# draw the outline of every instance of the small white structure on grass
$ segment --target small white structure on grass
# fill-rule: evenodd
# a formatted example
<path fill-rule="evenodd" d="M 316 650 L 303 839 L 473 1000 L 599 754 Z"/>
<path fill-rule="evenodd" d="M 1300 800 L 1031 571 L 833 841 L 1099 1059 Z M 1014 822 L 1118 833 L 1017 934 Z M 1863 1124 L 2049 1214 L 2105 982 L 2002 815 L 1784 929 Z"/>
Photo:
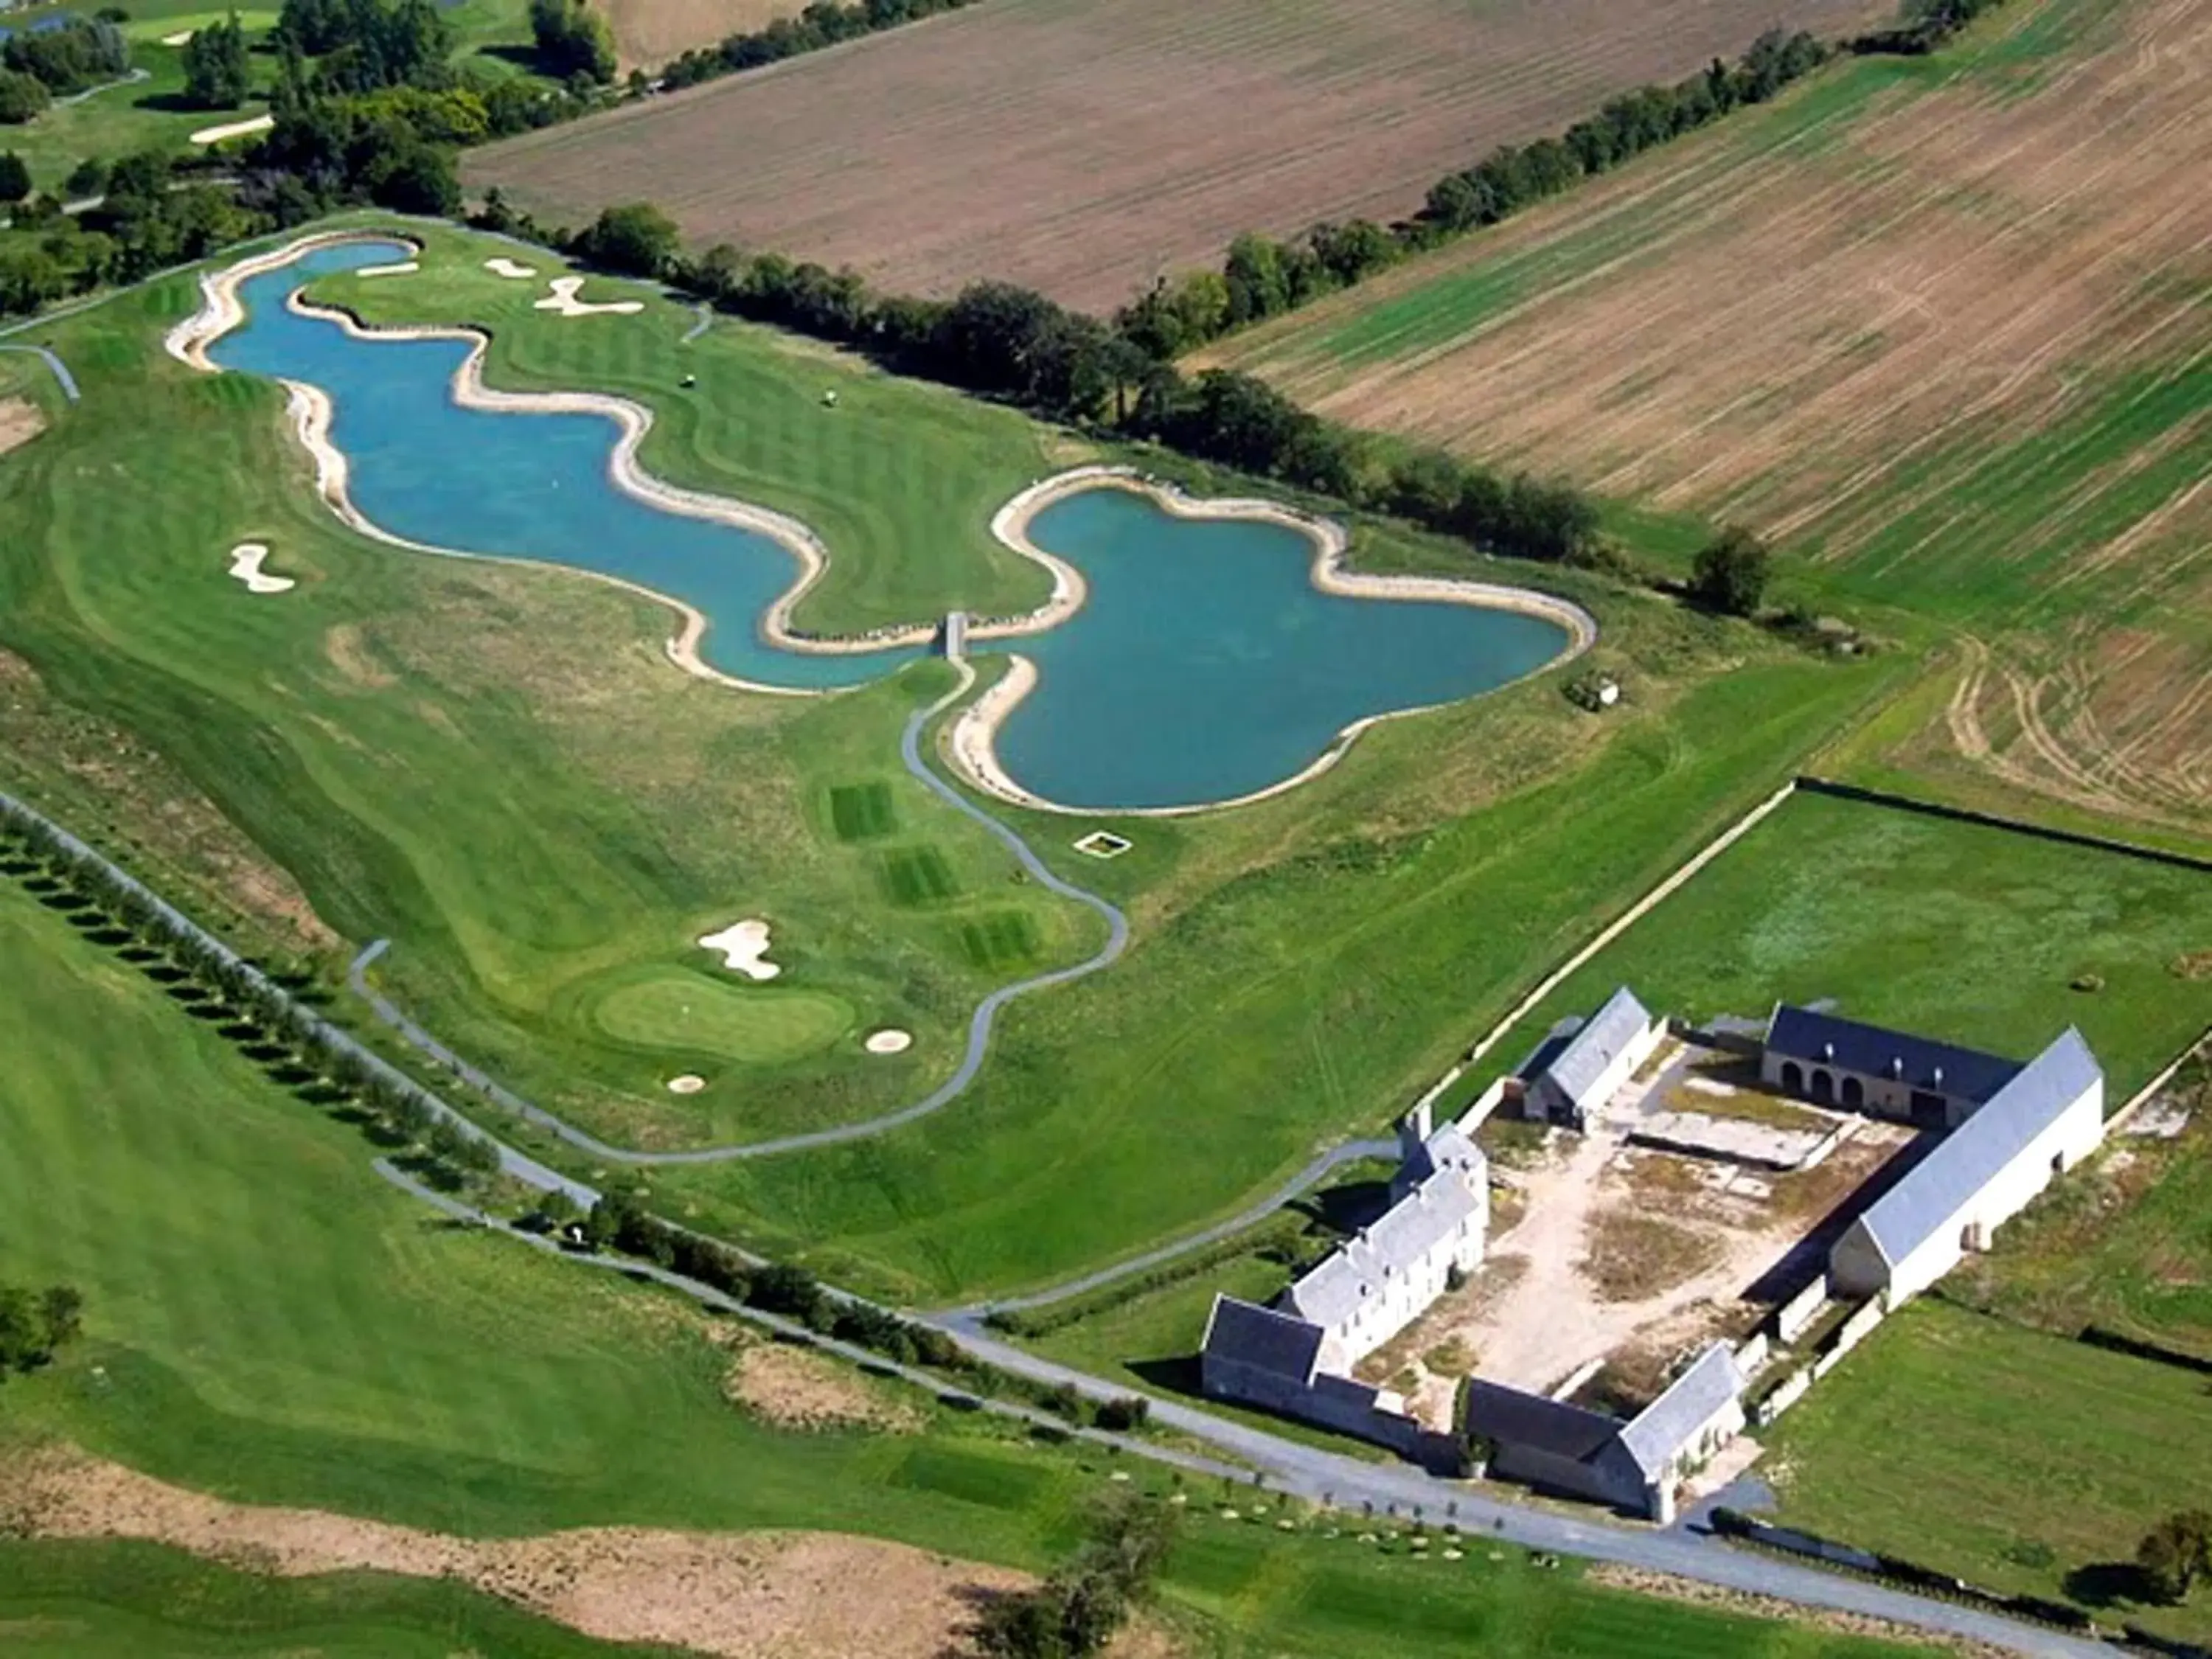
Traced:
<path fill-rule="evenodd" d="M 1561 1123 L 1579 1130 L 1641 1066 L 1665 1034 L 1664 1023 L 1654 1017 L 1626 987 L 1621 987 L 1588 1019 L 1571 1018 L 1556 1026 L 1509 1084 L 1505 1097 L 1510 1101 L 1517 1092 L 1523 1118 Z"/>
<path fill-rule="evenodd" d="M 1970 1251 L 1986 1249 L 1997 1228 L 2101 1144 L 2104 1129 L 2104 1074 L 2079 1030 L 2069 1028 L 1955 1127 L 1918 1165 L 1875 1202 L 1838 1238 L 1830 1251 L 1829 1279 L 1836 1292 L 1851 1297 L 1880 1296 L 1893 1309 L 1943 1277 Z"/>

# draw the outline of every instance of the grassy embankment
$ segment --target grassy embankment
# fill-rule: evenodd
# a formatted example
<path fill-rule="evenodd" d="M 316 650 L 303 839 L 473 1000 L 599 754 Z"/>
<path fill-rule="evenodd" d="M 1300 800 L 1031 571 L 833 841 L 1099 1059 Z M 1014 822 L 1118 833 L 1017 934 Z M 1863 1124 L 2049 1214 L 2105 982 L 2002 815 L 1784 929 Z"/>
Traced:
<path fill-rule="evenodd" d="M 2 1451 L 59 1437 L 169 1480 L 241 1501 L 308 1506 L 476 1535 L 520 1535 L 576 1525 L 818 1528 L 890 1537 L 975 1559 L 1037 1568 L 1068 1547 L 1082 1502 L 1106 1484 L 1071 1455 L 1018 1444 L 980 1420 L 927 1412 L 917 1433 L 779 1432 L 732 1407 L 720 1391 L 726 1355 L 705 1340 L 696 1317 L 667 1297 L 440 1223 L 372 1176 L 358 1131 L 268 1083 L 218 1036 L 11 883 L 0 883 L 0 949 L 13 993 L 0 1011 L 0 1127 L 12 1153 L 0 1174 L 0 1204 L 17 1222 L 0 1242 L 0 1280 L 72 1280 L 87 1293 L 87 1336 L 52 1369 L 9 1382 Z M 1200 1651 L 1231 1650 L 1239 1635 L 1279 1651 L 1356 1653 L 1447 1652 L 1453 1632 L 1495 1628 L 1504 1653 L 1846 1656 L 1892 1650 L 1586 1587 L 1575 1570 L 1538 1571 L 1516 1552 L 1457 1564 L 1382 1559 L 1348 1539 L 1218 1520 L 1199 1504 L 1164 1586 L 1172 1618 L 1194 1622 Z M 356 1576 L 270 1584 L 136 1544 L 0 1544 L 0 1616 L 14 1652 L 438 1652 L 577 1656 L 611 1651 L 448 1585 Z M 1332 1610 L 1322 1632 L 1305 1622 L 1316 1598 Z"/>
<path fill-rule="evenodd" d="M 302 490 L 267 387 L 187 376 L 157 358 L 151 339 L 190 300 L 176 281 L 56 328 L 88 380 L 87 404 L 0 466 L 0 490 L 34 531 L 6 574 L 12 601 L 0 639 L 47 677 L 58 711 L 11 747 L 36 759 L 46 725 L 95 716 L 175 770 L 177 787 L 210 799 L 346 938 L 393 937 L 392 988 L 451 1042 L 520 1086 L 623 1139 L 692 1141 L 847 1119 L 913 1096 L 946 1064 L 953 1017 L 1021 965 L 974 947 L 1026 927 L 1035 962 L 1079 955 L 1089 921 L 1011 882 L 1006 860 L 896 770 L 896 727 L 932 671 L 851 696 L 794 705 L 687 683 L 659 660 L 659 611 L 569 576 L 410 557 L 341 535 Z M 928 1124 L 855 1150 L 671 1178 L 663 1200 L 895 1294 L 941 1297 L 1051 1279 L 1227 1211 L 1337 1135 L 1381 1122 L 1531 977 L 1904 678 L 1905 655 L 1835 663 L 1580 574 L 1497 564 L 1382 525 L 1360 525 L 1358 557 L 1379 569 L 1456 568 L 1554 587 L 1595 606 L 1608 632 L 1592 660 L 1629 684 L 1632 703 L 1601 722 L 1575 712 L 1547 678 L 1367 734 L 1334 772 L 1286 797 L 1235 814 L 1125 825 L 1136 850 L 1106 866 L 1070 854 L 1067 820 L 1025 819 L 1048 857 L 1132 908 L 1138 945 L 1114 972 L 1014 1008 L 978 1093 Z M 646 458 L 659 471 L 793 509 L 825 530 L 834 565 L 800 622 L 828 629 L 949 608 L 1015 609 L 1035 595 L 988 552 L 988 510 L 1073 451 L 1034 424 L 732 323 L 684 347 L 689 314 L 654 298 L 642 317 L 566 323 L 529 309 L 534 289 L 480 270 L 501 245 L 439 233 L 421 277 L 328 285 L 380 320 L 477 319 L 495 325 L 494 382 L 607 387 L 646 398 L 662 417 Z M 611 1043 L 594 1012 L 635 975 L 698 975 L 696 933 L 756 910 L 779 923 L 780 992 L 824 992 L 921 1038 L 903 1060 L 862 1062 L 845 1048 L 775 1067 Z M 103 799 L 151 775 L 100 757 L 99 776 L 41 765 L 35 792 L 102 833 L 155 842 L 164 811 Z M 220 574 L 227 548 L 266 539 L 302 588 L 274 602 L 248 599 Z M 933 852 L 953 873 L 956 900 L 901 905 L 892 864 Z M 707 1072 L 714 1086 L 687 1105 L 660 1089 L 675 1069 Z M 886 790 L 897 830 L 847 843 L 836 826 L 863 831 Z"/>

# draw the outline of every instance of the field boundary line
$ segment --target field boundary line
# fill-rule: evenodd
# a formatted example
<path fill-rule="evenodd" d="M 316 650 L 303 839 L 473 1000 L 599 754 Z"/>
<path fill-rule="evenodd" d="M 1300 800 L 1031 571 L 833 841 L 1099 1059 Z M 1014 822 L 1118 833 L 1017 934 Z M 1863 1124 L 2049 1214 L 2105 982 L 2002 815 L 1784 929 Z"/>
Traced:
<path fill-rule="evenodd" d="M 1972 808 L 1965 808 L 1808 775 L 1800 775 L 1794 786 L 1808 793 L 1917 813 L 1978 826 L 2009 831 L 2046 841 L 2130 857 L 2212 875 L 2212 859 L 2148 846 L 2089 832 L 2069 830 Z"/>

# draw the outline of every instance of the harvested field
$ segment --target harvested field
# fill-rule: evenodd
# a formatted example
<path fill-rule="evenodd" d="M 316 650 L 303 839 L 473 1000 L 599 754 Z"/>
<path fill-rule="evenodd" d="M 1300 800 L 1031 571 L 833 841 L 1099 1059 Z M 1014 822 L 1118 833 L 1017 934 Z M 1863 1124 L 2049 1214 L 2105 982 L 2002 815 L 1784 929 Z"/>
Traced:
<path fill-rule="evenodd" d="M 52 1450 L 17 1460 L 1 1481 L 0 1530 L 40 1538 L 146 1538 L 258 1571 L 287 1577 L 365 1571 L 428 1577 L 451 1577 L 605 1640 L 667 1644 L 732 1659 L 823 1659 L 863 1652 L 884 1659 L 933 1659 L 968 1623 L 975 1596 L 1020 1585 L 1020 1575 L 937 1557 L 908 1547 L 834 1534 L 694 1534 L 623 1527 L 581 1529 L 534 1538 L 473 1540 L 313 1510 L 246 1506 L 186 1491 L 118 1466 Z M 872 1594 L 848 1593 L 863 1581 Z"/>
<path fill-rule="evenodd" d="M 1595 488 L 1660 507 L 1747 521 L 1826 565 L 1844 592 L 1911 605 L 1972 628 L 1995 654 L 1973 658 L 1940 735 L 1963 760 L 2091 810 L 2184 818 L 2212 805 L 2212 584 L 2204 556 L 2212 511 L 2203 459 L 2212 437 L 2212 224 L 2198 181 L 2212 171 L 2212 117 L 2200 90 L 2212 49 L 2212 0 L 2021 0 L 1967 44 L 1930 60 L 1847 63 L 1767 110 L 1727 122 L 1528 216 L 1218 349 L 1216 358 L 1260 373 L 1326 413 L 1502 462 L 1570 472 Z"/>
<path fill-rule="evenodd" d="M 804 9 L 805 0 L 606 0 L 605 9 L 611 26 L 622 68 L 657 68 L 690 49 L 714 45 L 730 34 L 757 29 L 777 17 L 794 15 Z"/>
<path fill-rule="evenodd" d="M 641 178 L 696 243 L 727 240 L 854 268 L 896 290 L 943 294 L 985 276 L 1021 283 L 1083 307 L 1111 309 L 1164 272 L 1213 258 L 1243 230 L 1295 233 L 1322 219 L 1407 214 L 1447 168 L 1470 164 L 1496 144 L 1560 130 L 1612 94 L 1740 51 L 1777 21 L 1834 33 L 1887 9 L 1868 0 L 1647 0 L 1626 9 L 1601 0 L 1501 0 L 1479 7 L 1437 0 L 1221 0 L 1200 7 L 1182 0 L 1004 0 L 474 153 L 466 176 L 474 188 L 495 184 L 532 210 L 570 221 L 637 195 Z"/>

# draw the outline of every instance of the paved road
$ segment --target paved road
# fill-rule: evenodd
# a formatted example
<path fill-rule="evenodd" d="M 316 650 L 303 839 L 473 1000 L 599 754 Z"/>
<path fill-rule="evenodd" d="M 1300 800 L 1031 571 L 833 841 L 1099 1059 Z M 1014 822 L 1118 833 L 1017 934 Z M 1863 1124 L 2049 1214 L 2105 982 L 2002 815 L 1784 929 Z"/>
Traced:
<path fill-rule="evenodd" d="M 59 356 L 46 346 L 33 344 L 0 344 L 0 352 L 13 352 L 36 356 L 43 360 L 56 379 L 66 399 L 73 404 L 81 400 L 80 389 L 72 374 Z"/>
<path fill-rule="evenodd" d="M 370 1004 L 377 1017 L 415 1047 L 504 1107 L 595 1158 L 633 1166 L 697 1165 L 770 1156 L 868 1139 L 934 1114 L 965 1093 L 981 1068 L 999 1010 L 1018 996 L 1081 979 L 1112 965 L 1127 949 L 1130 932 L 1126 916 L 1110 902 L 1064 880 L 1054 872 L 1017 833 L 972 804 L 925 763 L 921 738 L 929 721 L 963 696 L 973 683 L 973 670 L 963 663 L 961 683 L 942 698 L 910 716 L 902 736 L 901 753 L 908 770 L 952 808 L 977 822 L 1007 847 L 1029 877 L 1049 891 L 1088 907 L 1106 921 L 1109 938 L 1099 951 L 1085 961 L 1018 981 L 988 994 L 972 1013 L 963 1060 L 946 1080 L 921 1101 L 874 1118 L 816 1131 L 742 1144 L 672 1152 L 646 1152 L 610 1145 L 506 1088 L 457 1055 L 366 983 L 366 969 L 387 951 L 389 941 L 379 939 L 364 950 L 349 969 L 349 986 Z"/>

